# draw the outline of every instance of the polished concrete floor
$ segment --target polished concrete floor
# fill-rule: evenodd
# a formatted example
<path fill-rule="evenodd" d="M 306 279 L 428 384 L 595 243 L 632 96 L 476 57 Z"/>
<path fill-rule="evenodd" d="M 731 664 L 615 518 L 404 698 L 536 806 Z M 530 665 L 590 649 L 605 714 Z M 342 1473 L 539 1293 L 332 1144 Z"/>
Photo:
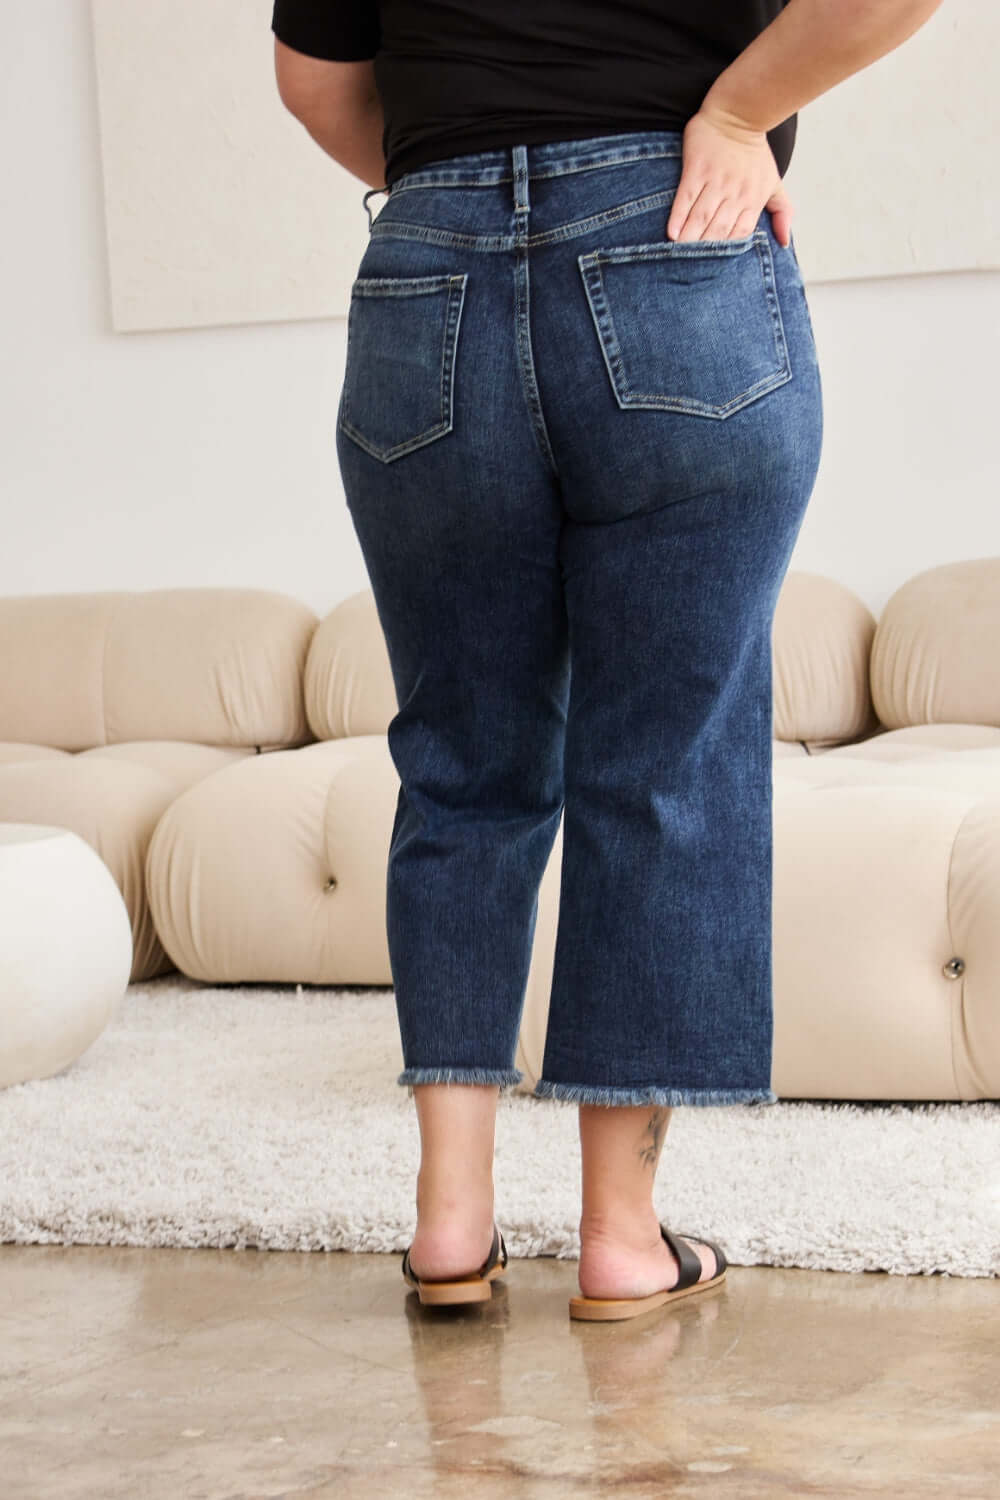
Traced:
<path fill-rule="evenodd" d="M 1000 1284 L 997 1280 L 855 1274 L 733 1266 L 722 1288 L 622 1324 L 579 1324 L 568 1319 L 567 1298 L 576 1288 L 576 1261 L 513 1259 L 492 1301 L 474 1310 L 422 1308 L 401 1279 L 399 1255 L 0 1245 L 0 1495 L 11 1500 L 259 1500 L 265 1497 L 549 1500 L 565 1497 L 838 1497 L 870 1495 L 958 1500 L 1000 1495 Z"/>

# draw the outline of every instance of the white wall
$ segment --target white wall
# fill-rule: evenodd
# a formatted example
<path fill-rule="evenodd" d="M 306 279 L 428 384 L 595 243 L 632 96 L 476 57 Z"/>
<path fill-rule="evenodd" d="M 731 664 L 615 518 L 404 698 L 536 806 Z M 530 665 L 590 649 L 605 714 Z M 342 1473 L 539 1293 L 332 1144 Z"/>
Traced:
<path fill-rule="evenodd" d="M 280 590 L 306 601 L 319 613 L 368 583 L 337 473 L 334 422 L 343 370 L 345 325 L 335 318 L 149 333 L 111 332 L 89 8 L 80 0 L 34 0 L 30 6 L 6 7 L 0 70 L 0 327 L 3 331 L 0 388 L 0 594 L 208 585 L 250 586 Z M 824 385 L 825 435 L 821 472 L 790 567 L 825 573 L 854 588 L 877 614 L 892 591 L 916 571 L 953 559 L 1000 554 L 1000 517 L 996 353 L 1000 343 L 1000 273 L 986 271 L 810 285 L 804 245 L 803 260 Z M 948 214 L 928 185 L 926 212 Z M 794 203 L 794 163 L 787 184 Z"/>

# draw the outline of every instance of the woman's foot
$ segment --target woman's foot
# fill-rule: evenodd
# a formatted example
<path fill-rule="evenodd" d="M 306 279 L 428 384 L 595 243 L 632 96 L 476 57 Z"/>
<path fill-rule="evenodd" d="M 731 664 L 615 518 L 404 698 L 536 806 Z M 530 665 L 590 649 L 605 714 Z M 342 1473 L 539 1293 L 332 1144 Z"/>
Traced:
<path fill-rule="evenodd" d="M 409 1264 L 413 1274 L 421 1280 L 443 1280 L 474 1274 L 488 1257 L 493 1244 L 494 1222 L 491 1210 L 487 1218 L 480 1216 L 475 1224 L 466 1219 L 426 1226 L 419 1223 L 410 1248 Z"/>
<path fill-rule="evenodd" d="M 578 1276 L 581 1295 L 592 1299 L 639 1298 L 674 1288 L 679 1278 L 680 1269 L 671 1249 L 661 1235 L 658 1220 L 641 1228 L 580 1226 L 581 1252 Z M 716 1256 L 710 1248 L 696 1241 L 684 1240 L 698 1255 L 702 1265 L 700 1280 L 710 1280 L 717 1272 Z"/>

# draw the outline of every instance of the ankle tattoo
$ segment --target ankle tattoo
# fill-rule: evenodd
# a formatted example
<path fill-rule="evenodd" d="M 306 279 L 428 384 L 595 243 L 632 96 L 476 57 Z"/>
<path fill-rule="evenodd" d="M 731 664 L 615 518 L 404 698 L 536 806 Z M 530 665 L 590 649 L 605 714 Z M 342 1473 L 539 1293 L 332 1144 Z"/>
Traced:
<path fill-rule="evenodd" d="M 654 1110 L 650 1115 L 641 1137 L 638 1152 L 641 1162 L 655 1172 L 665 1132 L 668 1111 L 666 1107 Z"/>

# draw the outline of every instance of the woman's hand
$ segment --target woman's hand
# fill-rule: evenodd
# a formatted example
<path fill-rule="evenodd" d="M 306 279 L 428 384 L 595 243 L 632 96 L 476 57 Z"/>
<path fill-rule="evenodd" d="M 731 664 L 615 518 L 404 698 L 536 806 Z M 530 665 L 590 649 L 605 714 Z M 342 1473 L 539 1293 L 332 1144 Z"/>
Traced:
<path fill-rule="evenodd" d="M 683 132 L 682 172 L 666 226 L 666 237 L 671 240 L 734 239 L 751 235 L 764 208 L 772 214 L 772 227 L 777 241 L 786 248 L 789 244 L 792 207 L 784 188 L 765 132 L 755 130 L 731 116 L 704 106 L 689 121 Z"/>

